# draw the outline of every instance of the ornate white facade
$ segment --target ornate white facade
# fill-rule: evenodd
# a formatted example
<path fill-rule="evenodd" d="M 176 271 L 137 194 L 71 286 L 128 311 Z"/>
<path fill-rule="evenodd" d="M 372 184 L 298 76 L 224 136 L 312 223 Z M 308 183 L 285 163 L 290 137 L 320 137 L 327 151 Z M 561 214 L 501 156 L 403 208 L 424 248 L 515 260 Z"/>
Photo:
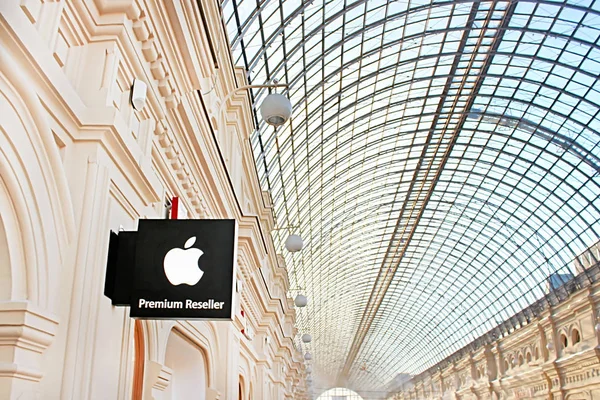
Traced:
<path fill-rule="evenodd" d="M 389 398 L 394 400 L 439 399 L 526 399 L 584 400 L 600 399 L 600 285 L 597 281 L 599 267 L 595 266 L 520 314 L 510 321 L 506 321 L 488 335 L 498 335 L 496 340 L 483 339 L 488 343 L 474 342 L 444 361 L 401 385 L 398 392 Z"/>
<path fill-rule="evenodd" d="M 247 138 L 254 126 L 251 103 L 243 91 L 221 108 L 221 101 L 232 90 L 247 83 L 243 71 L 233 68 L 217 1 L 76 0 L 72 1 L 2 0 L 0 10 L 0 399 L 33 399 L 188 399 L 191 392 L 199 399 L 301 399 L 304 382 L 301 355 L 295 348 L 294 304 L 287 296 L 287 273 L 269 235 L 273 225 L 269 196 L 260 191 Z M 164 218 L 168 211 L 165 204 L 176 195 L 190 218 L 236 218 L 239 224 L 238 271 L 241 292 L 234 322 L 200 322 L 134 321 L 128 317 L 128 309 L 115 307 L 103 294 L 109 230 L 134 230 L 140 218 Z M 146 106 L 138 112 L 130 104 L 130 90 L 135 77 L 148 84 Z M 218 127 L 222 108 L 226 126 Z"/>

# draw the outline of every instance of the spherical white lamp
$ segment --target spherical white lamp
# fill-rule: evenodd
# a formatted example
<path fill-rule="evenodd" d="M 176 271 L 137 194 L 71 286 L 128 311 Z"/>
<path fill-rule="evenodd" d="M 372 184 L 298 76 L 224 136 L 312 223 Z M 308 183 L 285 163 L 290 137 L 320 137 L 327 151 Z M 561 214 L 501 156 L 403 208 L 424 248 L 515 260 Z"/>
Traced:
<path fill-rule="evenodd" d="M 309 374 L 312 372 L 312 368 L 310 366 L 306 368 L 306 373 Z"/>
<path fill-rule="evenodd" d="M 293 234 L 286 239 L 285 244 L 285 248 L 290 252 L 297 252 L 303 249 L 304 244 L 302 239 L 299 235 Z"/>
<path fill-rule="evenodd" d="M 278 93 L 271 93 L 264 100 L 260 108 L 261 116 L 268 124 L 276 127 L 284 124 L 290 117 L 292 113 L 292 105 L 288 98 Z"/>
<path fill-rule="evenodd" d="M 312 357 L 311 353 L 307 352 L 306 352 L 304 356 L 304 359 L 307 360 L 311 360 L 312 358 Z"/>
<path fill-rule="evenodd" d="M 600 323 L 599 323 L 595 325 L 595 328 L 596 332 L 600 333 Z"/>
<path fill-rule="evenodd" d="M 309 334 L 303 334 L 302 337 L 302 341 L 305 343 L 310 343 L 312 340 L 312 336 Z"/>
<path fill-rule="evenodd" d="M 554 346 L 552 342 L 548 342 L 546 346 L 547 350 L 551 351 L 554 350 Z"/>
<path fill-rule="evenodd" d="M 307 297 L 301 294 L 298 294 L 295 299 L 294 302 L 297 307 L 304 307 L 307 305 L 308 301 Z"/>

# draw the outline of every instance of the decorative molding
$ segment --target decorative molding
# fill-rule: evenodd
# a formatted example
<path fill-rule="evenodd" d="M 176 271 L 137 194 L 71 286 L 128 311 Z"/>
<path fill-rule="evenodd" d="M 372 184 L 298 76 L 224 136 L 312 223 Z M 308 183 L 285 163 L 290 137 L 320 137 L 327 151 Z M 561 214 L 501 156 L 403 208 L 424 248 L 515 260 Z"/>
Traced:
<path fill-rule="evenodd" d="M 38 382 L 42 378 L 43 374 L 40 363 L 42 354 L 52 342 L 58 328 L 58 321 L 56 317 L 36 308 L 30 302 L 23 301 L 19 302 L 0 302 L 0 347 L 12 349 L 8 351 L 0 352 L 0 377 L 7 377 Z"/>
<path fill-rule="evenodd" d="M 220 400 L 221 398 L 221 393 L 218 391 L 212 388 L 207 388 L 206 399 L 209 400 Z"/>
<path fill-rule="evenodd" d="M 62 262 L 49 263 L 62 270 L 61 289 L 70 290 L 71 304 L 66 304 L 66 336 L 52 348 L 52 359 L 44 360 L 44 366 L 51 368 L 55 357 L 60 358 L 60 377 L 51 376 L 41 384 L 57 385 L 52 398 L 84 398 L 102 396 L 103 383 L 92 378 L 105 365 L 98 359 L 104 349 L 96 346 L 106 326 L 109 303 L 98 303 L 100 281 L 88 278 L 98 275 L 103 246 L 87 246 L 111 224 L 142 215 L 155 204 L 162 206 L 165 192 L 180 195 L 192 218 L 224 217 L 237 218 L 244 230 L 240 255 L 240 275 L 247 277 L 243 297 L 250 311 L 249 323 L 272 339 L 264 356 L 258 349 L 262 344 L 244 340 L 239 351 L 261 359 L 247 382 L 270 375 L 269 366 L 277 359 L 286 363 L 285 373 L 278 376 L 279 382 L 293 382 L 303 387 L 303 361 L 287 328 L 295 319 L 295 309 L 285 294 L 288 283 L 285 269 L 277 263 L 276 254 L 269 232 L 274 225 L 269 196 L 260 190 L 248 142 L 241 143 L 242 170 L 228 171 L 221 158 L 227 149 L 219 149 L 214 128 L 215 120 L 206 107 L 207 96 L 196 92 L 200 72 L 209 74 L 213 85 L 211 96 L 223 98 L 223 93 L 245 83 L 243 71 L 232 68 L 227 45 L 217 2 L 150 2 L 142 0 L 97 0 L 53 3 L 47 6 L 48 0 L 18 0 L 0 8 L 13 7 L 18 19 L 7 19 L 5 27 L 14 28 L 16 40 L 7 47 L 29 79 L 16 79 L 42 107 L 35 108 L 37 118 L 49 118 L 66 131 L 66 158 L 61 160 L 52 136 L 45 138 L 58 156 L 51 163 L 68 166 L 65 188 L 74 191 L 74 206 L 70 198 L 61 198 L 64 209 L 71 213 L 58 219 L 72 231 Z M 56 321 L 40 329 L 43 319 L 31 321 L 33 311 L 23 311 L 22 328 L 0 326 L 0 342 L 37 355 L 44 351 L 54 335 Z M 245 92 L 228 104 L 229 132 L 245 140 L 253 128 L 252 110 Z M 151 398 L 153 391 L 164 391 L 171 382 L 172 371 L 161 364 L 146 361 L 143 398 Z M 146 360 L 160 360 L 160 330 L 166 329 L 166 322 L 143 321 L 147 341 Z M 147 107 L 135 113 L 130 109 L 127 94 L 133 77 L 149 82 Z M 42 375 L 38 367 L 1 359 L 0 376 L 6 372 L 39 381 Z M 193 43 L 182 42 L 170 29 L 187 18 Z M 224 399 L 232 394 L 216 378 L 206 396 L 210 399 Z M 210 339 L 211 358 L 217 364 L 227 349 L 216 335 Z M 94 191 L 86 175 L 83 186 L 73 175 L 85 175 L 83 168 L 96 171 L 98 185 L 108 189 Z M 115 194 L 126 212 L 108 214 L 107 194 Z M 29 23 L 33 19 L 48 27 L 54 22 L 56 42 L 47 43 L 46 32 Z M 201 56 L 197 70 L 187 62 L 183 48 L 186 44 Z M 97 153 L 99 158 L 89 159 L 89 166 L 71 161 L 88 151 Z M 252 277 L 261 265 L 269 272 L 269 280 Z M 183 323 L 188 330 L 204 329 L 212 323 Z M 251 398 L 261 398 L 262 388 L 256 383 Z M 243 180 L 242 190 L 231 183 L 235 174 Z M 130 363 L 129 352 L 122 351 L 120 363 Z M 174 20 L 169 7 L 183 7 Z M 123 346 L 129 346 L 128 337 L 115 336 Z M 206 44 L 217 46 L 212 61 Z M 199 25 L 198 11 L 208 19 L 205 25 Z M 277 392 L 290 399 L 291 387 Z M 268 295 L 272 285 L 280 287 L 272 298 Z M 0 324 L 10 314 L 0 313 Z M 128 380 L 126 373 L 120 373 L 120 381 Z M 109 314 L 121 318 L 113 309 Z M 63 277 L 74 285 L 64 284 Z"/>
<path fill-rule="evenodd" d="M 154 390 L 164 391 L 170 384 L 173 372 L 170 368 L 156 362 L 147 360 L 145 366 L 145 381 L 147 388 L 156 389 Z M 146 396 L 147 391 L 145 391 L 144 398 L 150 398 Z"/>
<path fill-rule="evenodd" d="M 572 296 L 563 303 L 549 308 L 547 314 L 535 321 L 473 352 L 465 352 L 461 357 L 446 365 L 439 365 L 438 376 L 443 388 L 444 397 L 469 398 L 474 395 L 484 398 L 492 393 L 502 393 L 502 398 L 517 399 L 546 399 L 553 395 L 564 398 L 592 387 L 600 387 L 600 350 L 597 334 L 593 337 L 584 336 L 585 332 L 595 332 L 596 312 L 595 304 L 600 300 L 600 292 L 586 288 Z M 440 398 L 433 395 L 420 395 L 429 384 L 430 378 L 427 371 L 395 390 L 392 398 L 400 400 Z M 493 373 L 472 381 L 468 378 L 468 366 L 470 362 L 477 363 L 473 366 L 478 372 L 483 367 L 497 366 L 501 369 L 497 376 Z M 546 336 L 552 337 L 552 341 L 555 345 L 556 357 L 544 358 L 541 350 L 545 349 Z M 568 351 L 562 351 L 558 339 L 563 332 L 569 340 Z M 574 346 L 570 343 L 573 328 L 578 329 L 582 341 Z M 522 366 L 518 362 L 519 355 L 525 358 L 530 351 L 533 359 L 529 364 L 525 359 Z M 509 360 L 509 369 L 504 370 L 504 360 Z M 591 289 L 600 289 L 600 282 L 592 285 Z M 535 349 L 539 346 L 539 358 L 535 360 Z M 565 313 L 565 310 L 577 309 L 577 313 Z M 582 292 L 586 297 L 586 301 L 582 303 Z M 515 360 L 514 366 L 510 360 Z"/>
<path fill-rule="evenodd" d="M 140 14 L 139 8 L 134 0 L 93 0 L 100 14 L 126 14 L 129 19 L 133 19 Z"/>

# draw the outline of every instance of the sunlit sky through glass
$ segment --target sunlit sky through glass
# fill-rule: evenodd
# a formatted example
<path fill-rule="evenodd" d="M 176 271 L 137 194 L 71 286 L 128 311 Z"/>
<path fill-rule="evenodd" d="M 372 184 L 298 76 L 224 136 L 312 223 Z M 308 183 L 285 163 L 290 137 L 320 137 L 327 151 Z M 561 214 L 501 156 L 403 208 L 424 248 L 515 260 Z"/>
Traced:
<path fill-rule="evenodd" d="M 317 397 L 317 400 L 364 400 L 359 394 L 348 389 L 342 388 L 334 388 L 326 391 Z"/>
<path fill-rule="evenodd" d="M 292 288 L 301 288 L 311 303 L 298 311 L 299 330 L 313 335 L 310 345 L 297 344 L 312 353 L 314 381 L 326 388 L 345 381 L 351 389 L 369 390 L 384 387 L 399 373 L 419 374 L 544 295 L 551 273 L 574 273 L 571 260 L 600 239 L 600 82 L 600 1 L 336 1 L 224 0 L 223 11 L 235 64 L 247 69 L 250 83 L 261 84 L 277 79 L 288 86 L 285 93 L 293 104 L 292 120 L 276 130 L 257 119 L 258 130 L 250 136 L 261 186 L 271 194 L 278 227 L 298 227 L 272 233 L 278 250 L 289 233 L 300 233 L 307 245 L 300 253 L 284 253 Z M 260 105 L 269 90 L 253 90 L 254 103 Z"/>

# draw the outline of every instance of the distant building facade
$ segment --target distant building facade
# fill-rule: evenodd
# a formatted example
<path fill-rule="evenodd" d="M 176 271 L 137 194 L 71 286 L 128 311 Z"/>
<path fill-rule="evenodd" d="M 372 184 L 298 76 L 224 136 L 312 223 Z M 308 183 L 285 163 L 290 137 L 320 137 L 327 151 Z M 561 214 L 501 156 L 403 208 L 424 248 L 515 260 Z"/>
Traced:
<path fill-rule="evenodd" d="M 596 262 L 581 269 L 579 275 L 565 282 L 567 275 L 549 280 L 549 294 L 545 297 L 492 331 L 423 373 L 403 383 L 388 395 L 390 400 L 456 399 L 482 400 L 486 399 L 585 400 L 600 399 L 600 264 Z"/>

